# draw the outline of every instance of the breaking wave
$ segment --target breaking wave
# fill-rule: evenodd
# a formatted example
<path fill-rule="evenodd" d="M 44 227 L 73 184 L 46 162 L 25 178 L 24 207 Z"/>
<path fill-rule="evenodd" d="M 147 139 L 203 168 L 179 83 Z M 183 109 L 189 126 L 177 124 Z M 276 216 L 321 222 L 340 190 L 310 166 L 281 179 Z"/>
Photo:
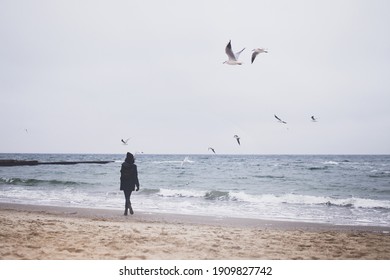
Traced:
<path fill-rule="evenodd" d="M 76 182 L 72 181 L 50 180 L 29 179 L 23 178 L 6 178 L 2 177 L 1 179 L 0 177 L 0 184 L 18 186 L 16 185 L 25 186 L 43 186 L 41 185 L 50 186 L 75 186 L 83 184 L 83 183 Z"/>
<path fill-rule="evenodd" d="M 231 191 L 223 191 L 215 190 L 203 191 L 191 189 L 171 189 L 163 188 L 161 189 L 145 189 L 141 192 L 146 195 L 156 195 L 160 197 L 173 198 L 171 197 L 187 199 L 203 199 L 209 201 L 233 201 L 239 203 L 262 204 L 283 204 L 306 205 L 316 205 L 331 206 L 355 208 L 390 209 L 390 201 L 386 200 L 379 200 L 353 197 L 349 198 L 336 198 L 321 196 L 290 194 L 274 195 L 276 194 L 265 194 L 259 195 L 249 194 L 242 191 L 237 192 Z"/>
<path fill-rule="evenodd" d="M 390 176 L 390 171 L 381 171 L 373 170 L 368 176 L 368 177 L 375 178 L 389 178 Z"/>

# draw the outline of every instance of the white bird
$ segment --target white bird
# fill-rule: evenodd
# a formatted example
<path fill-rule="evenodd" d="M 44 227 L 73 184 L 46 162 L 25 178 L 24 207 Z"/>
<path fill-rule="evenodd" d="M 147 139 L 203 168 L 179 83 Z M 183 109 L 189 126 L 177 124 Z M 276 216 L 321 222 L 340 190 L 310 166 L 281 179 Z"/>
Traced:
<path fill-rule="evenodd" d="M 238 135 L 234 135 L 234 137 L 237 141 L 237 142 L 240 146 L 240 137 Z"/>
<path fill-rule="evenodd" d="M 185 163 L 190 163 L 194 162 L 190 160 L 188 156 L 187 155 L 181 163 L 181 168 L 184 164 Z"/>
<path fill-rule="evenodd" d="M 253 49 L 252 52 L 251 63 L 253 63 L 257 55 L 261 53 L 268 53 L 268 51 L 262 48 L 255 48 L 257 49 Z"/>
<path fill-rule="evenodd" d="M 122 144 L 125 145 L 129 145 L 127 143 L 130 138 L 129 138 L 125 140 L 121 139 Z"/>
<path fill-rule="evenodd" d="M 231 45 L 231 39 L 225 48 L 225 51 L 228 57 L 228 60 L 223 63 L 225 63 L 229 65 L 240 65 L 243 63 L 239 61 L 238 62 L 239 55 L 246 49 L 244 48 L 240 51 L 236 53 L 233 53 Z"/>

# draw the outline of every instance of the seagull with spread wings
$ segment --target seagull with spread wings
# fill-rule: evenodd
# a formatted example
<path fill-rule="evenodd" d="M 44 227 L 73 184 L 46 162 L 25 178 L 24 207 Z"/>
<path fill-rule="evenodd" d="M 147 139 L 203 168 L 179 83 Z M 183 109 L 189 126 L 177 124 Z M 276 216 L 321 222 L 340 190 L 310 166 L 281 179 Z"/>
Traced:
<path fill-rule="evenodd" d="M 228 60 L 223 63 L 225 63 L 229 65 L 240 65 L 243 63 L 239 61 L 238 62 L 239 55 L 246 49 L 244 48 L 240 51 L 236 53 L 235 54 L 232 50 L 231 41 L 231 39 L 225 48 L 225 51 L 228 57 Z"/>
<path fill-rule="evenodd" d="M 240 137 L 238 135 L 234 135 L 234 137 L 239 145 L 240 145 Z"/>
<path fill-rule="evenodd" d="M 124 145 L 128 145 L 128 140 L 131 138 L 129 138 L 125 140 L 121 139 L 122 144 Z"/>
<path fill-rule="evenodd" d="M 251 63 L 253 63 L 257 55 L 261 53 L 268 53 L 268 51 L 262 48 L 255 48 L 257 49 L 253 49 L 252 52 Z"/>

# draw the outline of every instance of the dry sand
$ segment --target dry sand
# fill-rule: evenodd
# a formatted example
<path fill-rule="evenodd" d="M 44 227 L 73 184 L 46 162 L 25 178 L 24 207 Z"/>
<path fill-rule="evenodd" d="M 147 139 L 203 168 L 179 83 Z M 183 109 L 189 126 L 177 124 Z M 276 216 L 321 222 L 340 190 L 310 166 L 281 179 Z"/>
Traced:
<path fill-rule="evenodd" d="M 389 228 L 353 227 L 316 224 L 267 221 L 244 219 L 229 219 L 194 216 L 143 213 L 137 213 L 133 216 L 123 217 L 121 211 L 21 205 L 0 203 L 0 259 L 16 260 L 21 259 L 67 260 L 94 259 L 105 260 L 136 259 L 169 260 L 180 259 L 184 260 L 225 259 L 267 259 L 271 260 L 312 259 L 332 260 L 337 259 L 390 259 L 390 239 Z"/>

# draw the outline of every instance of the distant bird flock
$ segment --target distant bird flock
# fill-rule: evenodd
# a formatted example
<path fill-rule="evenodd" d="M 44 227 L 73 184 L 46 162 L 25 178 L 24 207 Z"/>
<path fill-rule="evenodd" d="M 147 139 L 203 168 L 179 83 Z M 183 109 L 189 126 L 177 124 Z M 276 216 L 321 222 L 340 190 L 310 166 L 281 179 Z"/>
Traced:
<path fill-rule="evenodd" d="M 231 39 L 229 41 L 225 48 L 225 52 L 228 56 L 228 60 L 224 62 L 224 64 L 233 65 L 241 65 L 244 63 L 238 60 L 240 55 L 245 49 L 246 48 L 244 48 L 238 52 L 234 53 L 232 49 Z M 252 50 L 251 63 L 252 65 L 258 55 L 262 53 L 268 53 L 268 50 L 267 50 L 263 48 L 256 48 Z M 287 122 L 276 115 L 274 115 L 274 117 L 279 123 L 283 124 L 287 124 Z M 234 137 L 239 145 L 241 145 L 240 138 L 238 135 L 234 135 Z M 313 116 L 311 116 L 311 121 L 313 122 L 317 122 L 317 119 Z M 210 148 L 215 155 L 215 150 L 209 147 L 209 151 L 210 150 Z"/>
<path fill-rule="evenodd" d="M 243 63 L 244 62 L 238 60 L 242 52 L 247 48 L 243 47 L 240 51 L 236 52 L 233 51 L 231 41 L 230 39 L 225 48 L 225 52 L 228 57 L 228 60 L 227 60 L 222 63 L 229 65 L 242 65 Z M 264 48 L 254 48 L 252 51 L 251 60 L 251 64 L 253 64 L 257 56 L 263 53 L 268 53 L 268 50 Z M 274 117 L 279 123 L 283 124 L 287 124 L 287 122 L 275 114 L 274 113 Z M 241 146 L 241 137 L 236 134 L 233 137 L 239 146 Z M 121 144 L 127 146 L 130 139 L 130 138 L 125 139 L 127 140 L 121 139 Z M 208 151 L 210 151 L 214 154 L 216 154 L 216 150 L 212 147 L 208 147 Z M 313 122 L 318 122 L 318 120 L 315 116 L 311 116 L 310 119 Z M 26 128 L 24 129 L 25 133 L 29 133 L 29 130 Z M 143 152 L 138 152 L 141 153 Z"/>
<path fill-rule="evenodd" d="M 233 52 L 232 47 L 231 40 L 229 40 L 229 41 L 225 48 L 225 52 L 228 57 L 228 60 L 227 60 L 222 63 L 229 65 L 241 65 L 244 63 L 241 61 L 239 61 L 239 57 L 241 53 L 245 50 L 245 47 L 241 49 L 241 50 L 237 52 Z M 256 48 L 252 50 L 251 61 L 252 65 L 258 55 L 262 53 L 268 53 L 268 50 L 267 50 L 263 48 Z M 287 122 L 275 114 L 274 113 L 274 117 L 279 123 L 283 124 L 287 124 Z M 239 146 L 241 146 L 241 137 L 236 134 L 233 137 L 236 141 Z M 318 121 L 316 117 L 311 115 L 310 119 L 313 123 Z M 208 147 L 208 151 L 210 151 L 214 154 L 216 154 L 216 150 L 212 147 Z M 128 145 L 128 140 L 131 138 L 129 138 L 125 140 L 121 139 L 122 144 L 124 145 Z M 183 163 L 185 162 L 187 158 L 183 161 Z"/>

